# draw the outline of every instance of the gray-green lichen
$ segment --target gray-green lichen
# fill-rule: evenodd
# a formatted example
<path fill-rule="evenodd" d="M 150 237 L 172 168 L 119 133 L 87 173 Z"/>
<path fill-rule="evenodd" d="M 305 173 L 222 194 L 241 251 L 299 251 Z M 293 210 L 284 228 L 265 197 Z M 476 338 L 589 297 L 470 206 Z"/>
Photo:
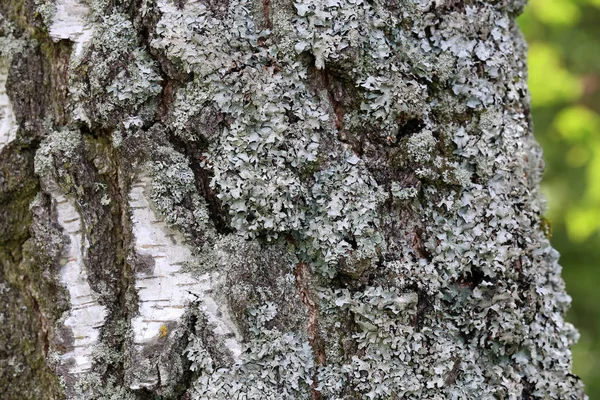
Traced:
<path fill-rule="evenodd" d="M 152 198 L 158 211 L 165 216 L 165 221 L 178 227 L 185 232 L 197 236 L 203 233 L 210 221 L 206 208 L 205 201 L 200 196 L 195 185 L 195 179 L 193 171 L 189 167 L 186 157 L 170 148 L 166 147 L 158 147 L 154 154 L 154 160 L 151 164 L 151 173 L 154 178 L 152 185 Z"/>
<path fill-rule="evenodd" d="M 74 111 L 77 118 L 91 125 L 99 123 L 104 127 L 118 128 L 115 130 L 128 130 L 141 127 L 153 116 L 156 104 L 153 98 L 161 92 L 160 83 L 162 79 L 156 69 L 156 64 L 139 44 L 131 22 L 124 14 L 113 13 L 104 17 L 101 25 L 97 27 L 91 41 L 86 48 L 83 60 L 79 60 L 79 65 L 75 66 L 74 81 L 72 88 L 72 98 L 76 107 Z M 93 63 L 85 63 L 89 59 L 98 60 Z"/>
<path fill-rule="evenodd" d="M 50 26 L 52 23 L 52 21 L 56 14 L 56 3 L 52 0 L 35 0 L 35 4 L 37 5 L 36 12 L 40 15 L 46 26 Z"/>
<path fill-rule="evenodd" d="M 66 170 L 65 165 L 71 165 L 71 163 L 79 161 L 80 149 L 82 143 L 81 132 L 72 130 L 62 130 L 60 131 L 52 132 L 49 136 L 47 141 L 42 144 L 36 153 L 35 160 L 35 170 L 36 174 L 43 177 L 53 173 L 60 174 Z M 56 164 L 60 167 L 55 169 Z"/>
<path fill-rule="evenodd" d="M 570 368 L 568 347 L 574 336 L 571 326 L 561 321 L 566 305 L 554 255 L 535 223 L 542 207 L 535 189 L 539 182 L 539 150 L 531 137 L 525 114 L 527 98 L 523 68 L 524 50 L 511 15 L 517 5 L 479 3 L 465 6 L 406 2 L 386 5 L 359 1 L 295 2 L 296 15 L 272 13 L 269 30 L 260 30 L 245 11 L 244 2 L 230 2 L 228 14 L 217 16 L 201 3 L 177 9 L 165 2 L 153 45 L 198 77 L 180 94 L 175 125 L 179 136 L 188 141 L 186 122 L 210 105 L 224 115 L 225 124 L 220 135 L 211 134 L 202 167 L 213 171 L 212 186 L 229 211 L 232 227 L 250 239 L 291 240 L 299 262 L 308 262 L 326 288 L 339 275 L 361 280 L 362 273 L 371 277 L 365 287 L 318 291 L 319 316 L 327 326 L 318 330 L 325 349 L 313 349 L 314 360 L 324 350 L 326 362 L 320 360 L 310 384 L 326 398 L 341 398 L 351 394 L 372 398 L 388 398 L 393 395 L 409 398 L 565 398 L 578 395 L 577 382 L 567 375 Z M 179 21 L 190 21 L 194 27 L 175 41 L 167 25 L 178 26 Z M 418 233 L 393 229 L 394 224 L 414 217 Z M 387 188 L 397 200 L 415 199 L 416 203 L 386 208 Z M 386 175 L 372 175 L 381 165 L 381 157 L 399 165 Z M 411 170 L 422 185 L 395 182 Z M 210 393 L 211 381 L 201 376 L 195 385 Z M 355 350 L 338 346 L 336 336 L 354 343 Z M 275 313 L 277 302 L 254 306 Z M 400 236 L 394 247 L 409 251 L 390 251 L 390 242 Z M 551 284 L 539 267 L 556 276 Z M 277 29 L 287 32 L 286 40 L 278 40 Z M 358 96 L 355 103 L 343 101 L 349 95 Z M 551 339 L 548 328 L 562 333 Z M 342 80 L 340 90 L 331 80 Z M 219 43 L 219 52 L 207 42 Z M 355 268 L 366 260 L 367 268 Z"/>
<path fill-rule="evenodd" d="M 69 388 L 81 398 L 163 398 L 368 399 L 584 399 L 582 384 L 571 372 L 570 347 L 578 337 L 574 328 L 563 320 L 569 304 L 555 253 L 541 230 L 544 203 L 538 190 L 543 163 L 529 123 L 524 42 L 513 19 L 523 6 L 523 1 L 331 0 L 285 2 L 242 0 L 189 1 L 155 0 L 129 5 L 98 1 L 90 2 L 95 34 L 69 68 L 71 122 L 50 128 L 36 153 L 35 170 L 44 183 L 51 178 L 79 202 L 93 240 L 86 260 L 110 313 L 92 371 Z M 165 326 L 139 354 L 131 356 L 131 332 L 114 327 L 126 325 L 139 314 L 134 287 L 144 289 L 140 271 L 153 270 L 153 264 L 143 258 L 132 234 L 132 206 L 126 202 L 137 172 L 143 165 L 151 178 L 152 206 L 166 223 L 183 232 L 192 251 L 186 267 L 197 280 L 210 278 L 207 291 L 189 304 L 180 323 Z M 214 318 L 231 318 L 242 338 L 220 329 Z M 153 371 L 152 383 L 125 386 L 143 379 L 144 371 Z M 101 258 L 102 249 L 116 253 L 110 262 Z M 225 343 L 239 341 L 240 355 Z M 208 298 L 217 303 L 218 314 L 211 308 Z M 96 178 L 96 186 L 81 180 Z"/>
<path fill-rule="evenodd" d="M 27 39 L 16 34 L 16 29 L 15 25 L 0 14 L 0 57 L 10 60 L 15 55 L 22 51 L 22 50 L 27 43 Z"/>

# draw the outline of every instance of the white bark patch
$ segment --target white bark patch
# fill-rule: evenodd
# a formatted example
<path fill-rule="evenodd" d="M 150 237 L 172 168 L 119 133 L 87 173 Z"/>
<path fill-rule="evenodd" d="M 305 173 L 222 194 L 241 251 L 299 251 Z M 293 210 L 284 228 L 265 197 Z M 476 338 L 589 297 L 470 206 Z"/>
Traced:
<path fill-rule="evenodd" d="M 71 308 L 64 323 L 72 331 L 74 338 L 73 347 L 71 351 L 63 355 L 63 361 L 74 362 L 70 368 L 69 372 L 76 375 L 89 371 L 92 363 L 92 351 L 99 338 L 99 329 L 103 326 L 107 312 L 106 308 L 98 303 L 98 295 L 90 287 L 87 279 L 87 275 L 83 262 L 84 253 L 88 245 L 84 233 L 84 228 L 81 217 L 72 202 L 63 195 L 53 194 L 56 204 L 59 223 L 70 240 L 66 262 L 61 271 L 61 282 L 66 286 L 70 298 Z"/>
<path fill-rule="evenodd" d="M 6 84 L 8 76 L 9 62 L 6 58 L 0 58 L 0 150 L 10 142 L 15 139 L 17 127 L 15 115 L 13 111 L 12 105 L 6 91 Z"/>
<path fill-rule="evenodd" d="M 50 36 L 53 40 L 57 41 L 61 39 L 69 39 L 75 43 L 74 50 L 74 55 L 77 56 L 81 55 L 85 44 L 92 38 L 93 32 L 93 28 L 92 24 L 88 23 L 87 18 L 89 14 L 89 8 L 85 3 L 79 0 L 58 0 L 56 4 L 56 12 L 49 30 Z"/>
<path fill-rule="evenodd" d="M 153 271 L 139 271 L 136 275 L 136 287 L 139 298 L 139 315 L 132 320 L 135 346 L 142 346 L 161 336 L 161 328 L 172 322 L 177 322 L 183 315 L 186 304 L 195 301 L 200 301 L 201 307 L 208 320 L 214 328 L 215 335 L 226 336 L 225 343 L 236 360 L 241 353 L 241 347 L 237 339 L 235 327 L 227 313 L 226 308 L 218 304 L 217 300 L 209 294 L 219 279 L 218 273 L 205 274 L 197 278 L 181 270 L 185 263 L 192 260 L 192 253 L 190 248 L 184 244 L 181 234 L 168 228 L 165 222 L 158 218 L 151 206 L 148 193 L 151 189 L 151 179 L 146 176 L 140 176 L 130 192 L 130 205 L 132 210 L 133 230 L 135 238 L 135 248 L 138 254 L 152 257 L 154 262 Z"/>

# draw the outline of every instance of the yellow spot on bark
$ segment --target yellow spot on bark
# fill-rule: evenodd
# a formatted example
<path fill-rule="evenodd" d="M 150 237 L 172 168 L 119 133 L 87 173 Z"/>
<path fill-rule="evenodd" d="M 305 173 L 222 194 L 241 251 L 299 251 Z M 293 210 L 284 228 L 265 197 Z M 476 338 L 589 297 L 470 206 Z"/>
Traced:
<path fill-rule="evenodd" d="M 541 229 L 545 236 L 549 239 L 552 237 L 553 232 L 552 223 L 547 217 L 543 216 L 542 216 L 540 220 L 540 225 Z"/>
<path fill-rule="evenodd" d="M 166 325 L 162 325 L 160 328 L 159 333 L 159 338 L 161 338 L 166 337 L 168 333 L 168 329 Z"/>

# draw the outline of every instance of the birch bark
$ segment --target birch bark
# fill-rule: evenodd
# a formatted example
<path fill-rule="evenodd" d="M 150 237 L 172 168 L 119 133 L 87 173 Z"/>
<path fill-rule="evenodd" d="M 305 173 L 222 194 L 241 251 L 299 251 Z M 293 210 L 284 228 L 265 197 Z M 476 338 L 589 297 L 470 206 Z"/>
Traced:
<path fill-rule="evenodd" d="M 541 149 L 532 135 L 526 69 L 526 46 L 514 20 L 524 5 L 523 0 L 130 0 L 7 0 L 0 5 L 0 289 L 0 394 L 3 399 L 474 399 L 585 399 L 582 382 L 571 371 L 571 347 L 579 334 L 563 319 L 570 302 L 560 275 L 558 256 L 543 233 L 544 202 L 538 190 L 543 168 Z"/>

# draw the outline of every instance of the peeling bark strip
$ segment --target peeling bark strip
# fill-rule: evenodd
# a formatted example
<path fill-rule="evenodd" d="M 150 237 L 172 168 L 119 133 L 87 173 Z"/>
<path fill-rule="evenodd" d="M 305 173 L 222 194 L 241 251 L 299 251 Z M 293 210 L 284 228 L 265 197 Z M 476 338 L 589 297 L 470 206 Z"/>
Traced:
<path fill-rule="evenodd" d="M 69 399 L 303 400 L 308 399 L 585 399 L 582 383 L 571 372 L 570 346 L 577 340 L 577 331 L 563 319 L 569 305 L 556 254 L 544 234 L 543 202 L 538 189 L 543 167 L 540 149 L 531 132 L 526 77 L 526 47 L 514 21 L 524 4 L 523 0 L 453 2 L 428 0 L 193 0 L 120 1 L 0 1 L 0 56 L 13 62 L 0 64 L 0 89 L 8 87 L 8 96 L 0 96 L 0 146 L 13 138 L 0 152 L 0 205 L 0 263 L 0 292 L 16 293 L 34 308 L 24 330 L 13 317 L 21 311 L 18 299 L 7 304 L 10 331 L 0 339 L 24 333 L 38 341 L 18 345 L 18 349 L 37 349 L 37 357 L 0 353 L 0 398 L 19 399 L 20 393 L 1 385 L 18 356 L 20 377 L 30 375 L 38 382 L 52 382 L 38 364 L 48 346 L 48 364 L 65 385 L 63 395 Z M 56 212 L 40 205 L 31 224 L 28 205 L 39 189 L 55 198 Z M 68 295 L 64 320 L 47 312 L 49 304 Z M 66 293 L 40 289 L 44 279 L 63 284 Z M 43 274 L 30 265 L 37 251 L 49 267 Z M 69 237 L 64 265 L 57 262 L 65 240 L 58 227 Z M 48 203 L 48 195 L 39 195 L 39 205 Z M 59 385 L 44 383 L 52 394 Z"/>
<path fill-rule="evenodd" d="M 77 56 L 81 55 L 85 45 L 91 40 L 94 31 L 93 26 L 89 21 L 88 16 L 90 12 L 88 5 L 80 0 L 57 0 L 56 3 L 55 15 L 49 28 L 50 37 L 54 40 L 67 39 L 75 43 L 73 55 Z"/>
<path fill-rule="evenodd" d="M 209 322 L 214 326 L 214 334 L 228 337 L 225 342 L 236 359 L 241 353 L 240 344 L 236 341 L 232 322 L 227 318 L 227 314 L 221 311 L 209 294 L 215 285 L 213 281 L 218 279 L 218 274 L 204 274 L 198 278 L 181 270 L 187 263 L 194 262 L 190 248 L 182 243 L 183 239 L 180 234 L 172 230 L 155 214 L 145 193 L 151 190 L 151 179 L 143 175 L 134 183 L 130 196 L 130 206 L 132 210 L 133 229 L 136 251 L 139 255 L 152 257 L 152 265 L 145 271 L 139 271 L 136 275 L 136 287 L 139 298 L 139 316 L 134 318 L 132 322 L 135 345 L 142 345 L 160 336 L 162 327 L 179 321 L 183 315 L 185 306 L 192 302 L 200 302 Z"/>
<path fill-rule="evenodd" d="M 17 127 L 15 117 L 10 100 L 6 92 L 6 83 L 8 75 L 9 63 L 8 59 L 0 57 L 0 150 L 15 138 Z"/>
<path fill-rule="evenodd" d="M 64 325 L 69 328 L 72 333 L 73 340 L 70 347 L 66 353 L 62 355 L 64 362 L 69 368 L 69 373 L 76 376 L 88 372 L 92 365 L 92 353 L 95 345 L 99 343 L 99 334 L 107 314 L 106 308 L 98 303 L 98 294 L 93 291 L 88 283 L 86 270 L 84 266 L 84 255 L 88 246 L 83 223 L 80 214 L 70 200 L 61 194 L 52 194 L 56 202 L 57 220 L 65 233 L 69 238 L 69 243 L 64 265 L 61 271 L 61 282 L 68 290 L 71 308 L 64 321 Z"/>
<path fill-rule="evenodd" d="M 136 353 L 133 357 L 138 362 L 152 352 L 145 349 L 150 348 L 161 339 L 170 335 L 177 326 L 187 307 L 192 303 L 201 303 L 200 307 L 212 328 L 213 335 L 224 337 L 224 343 L 236 360 L 243 350 L 236 337 L 235 329 L 226 312 L 215 301 L 210 294 L 219 278 L 217 274 L 204 274 L 197 278 L 188 273 L 181 271 L 187 263 L 193 262 L 193 256 L 190 248 L 183 244 L 183 238 L 179 233 L 170 229 L 154 212 L 147 193 L 151 191 L 152 179 L 145 175 L 139 175 L 133 185 L 130 195 L 129 205 L 132 211 L 133 233 L 135 237 L 135 250 L 138 255 L 149 258 L 144 269 L 137 272 L 135 285 L 139 299 L 139 315 L 132 319 L 133 339 Z M 155 368 L 151 368 L 141 380 L 134 380 L 131 384 L 132 389 L 160 387 L 159 365 Z"/>
<path fill-rule="evenodd" d="M 130 196 L 136 252 L 143 256 L 150 256 L 152 261 L 147 271 L 139 271 L 136 275 L 136 283 L 140 304 L 140 316 L 133 318 L 134 344 L 141 345 L 160 335 L 162 326 L 179 320 L 183 314 L 186 303 L 194 300 L 210 287 L 209 282 L 198 282 L 189 275 L 179 272 L 185 263 L 191 260 L 191 252 L 187 247 L 179 244 L 174 233 L 168 231 L 166 224 L 156 218 L 144 193 L 151 180 L 146 177 L 141 177 L 139 181 L 134 184 Z"/>

